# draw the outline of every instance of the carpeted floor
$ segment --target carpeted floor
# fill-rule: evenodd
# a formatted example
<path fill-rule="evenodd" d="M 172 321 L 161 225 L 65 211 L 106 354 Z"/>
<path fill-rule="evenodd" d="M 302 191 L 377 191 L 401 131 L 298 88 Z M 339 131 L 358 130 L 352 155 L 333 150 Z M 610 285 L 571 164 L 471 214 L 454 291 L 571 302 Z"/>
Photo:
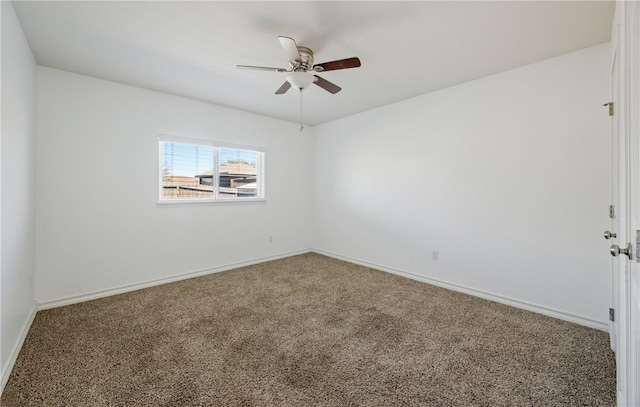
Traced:
<path fill-rule="evenodd" d="M 1 399 L 1 407 L 24 406 L 590 406 L 615 406 L 615 368 L 607 333 L 314 254 L 306 254 L 70 306 L 38 312 Z"/>

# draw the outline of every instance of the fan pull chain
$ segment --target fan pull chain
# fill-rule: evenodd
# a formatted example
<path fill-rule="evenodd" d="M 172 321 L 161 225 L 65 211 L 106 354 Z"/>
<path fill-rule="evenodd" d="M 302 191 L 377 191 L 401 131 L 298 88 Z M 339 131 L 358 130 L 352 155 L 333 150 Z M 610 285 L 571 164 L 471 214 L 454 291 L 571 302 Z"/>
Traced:
<path fill-rule="evenodd" d="M 304 128 L 303 121 L 303 93 L 301 88 L 300 91 L 300 132 L 302 132 Z"/>

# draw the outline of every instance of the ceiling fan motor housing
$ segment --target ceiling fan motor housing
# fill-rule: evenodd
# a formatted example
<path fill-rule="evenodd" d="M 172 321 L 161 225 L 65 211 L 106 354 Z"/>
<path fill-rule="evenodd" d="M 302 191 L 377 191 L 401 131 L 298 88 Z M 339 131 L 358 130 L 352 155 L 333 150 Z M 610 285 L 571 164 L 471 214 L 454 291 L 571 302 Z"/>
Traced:
<path fill-rule="evenodd" d="M 312 70 L 313 66 L 314 59 L 312 50 L 306 47 L 302 46 L 297 46 L 299 54 L 299 60 L 293 61 L 289 60 L 290 65 L 294 71 L 303 71 Z"/>

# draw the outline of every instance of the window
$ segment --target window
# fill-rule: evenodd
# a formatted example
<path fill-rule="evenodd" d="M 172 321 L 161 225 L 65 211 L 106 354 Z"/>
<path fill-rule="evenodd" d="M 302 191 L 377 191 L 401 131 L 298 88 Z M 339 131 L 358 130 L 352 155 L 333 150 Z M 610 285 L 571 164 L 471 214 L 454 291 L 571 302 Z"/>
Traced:
<path fill-rule="evenodd" d="M 264 150 L 255 147 L 235 146 L 210 141 L 161 136 L 159 141 L 160 159 L 160 201 L 164 202 L 171 201 L 206 201 L 247 200 L 264 199 L 265 195 L 264 186 Z"/>

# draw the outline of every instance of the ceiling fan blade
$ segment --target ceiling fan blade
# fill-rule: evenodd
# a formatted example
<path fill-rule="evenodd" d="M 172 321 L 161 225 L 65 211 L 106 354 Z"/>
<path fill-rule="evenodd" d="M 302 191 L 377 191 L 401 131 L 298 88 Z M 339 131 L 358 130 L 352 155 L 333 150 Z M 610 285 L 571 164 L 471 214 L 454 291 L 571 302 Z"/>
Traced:
<path fill-rule="evenodd" d="M 317 79 L 314 82 L 316 85 L 324 89 L 333 94 L 334 94 L 338 93 L 341 89 L 341 88 L 333 83 L 322 78 L 316 75 L 313 76 Z"/>
<path fill-rule="evenodd" d="M 266 71 L 285 72 L 289 72 L 289 70 L 282 68 L 267 67 L 257 66 L 237 65 L 236 67 L 240 69 L 241 69 L 261 70 Z"/>
<path fill-rule="evenodd" d="M 290 61 L 300 61 L 300 56 L 297 45 L 294 39 L 287 37 L 283 36 L 279 36 L 278 39 L 287 56 Z"/>
<path fill-rule="evenodd" d="M 320 72 L 344 69 L 360 67 L 361 65 L 359 58 L 355 57 L 348 58 L 334 61 L 332 61 L 314 65 L 313 70 Z"/>
<path fill-rule="evenodd" d="M 287 92 L 291 86 L 290 82 L 289 81 L 285 81 L 282 85 L 275 93 L 276 94 L 283 94 Z"/>

